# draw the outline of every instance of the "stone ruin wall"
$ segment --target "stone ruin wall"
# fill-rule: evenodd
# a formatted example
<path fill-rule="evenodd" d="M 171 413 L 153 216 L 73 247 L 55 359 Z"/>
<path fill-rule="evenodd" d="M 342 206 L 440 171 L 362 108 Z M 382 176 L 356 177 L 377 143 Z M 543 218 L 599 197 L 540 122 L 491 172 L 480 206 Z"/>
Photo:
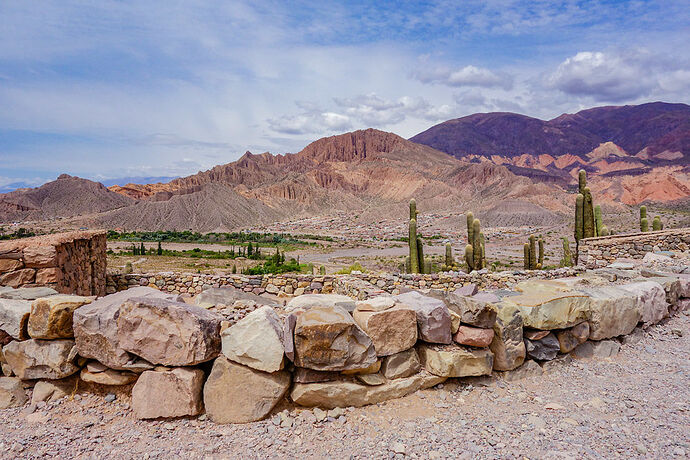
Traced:
<path fill-rule="evenodd" d="M 527 271 L 521 270 L 479 274 L 445 273 L 421 275 L 417 274 L 404 274 L 370 273 L 347 275 L 302 275 L 292 274 L 270 275 L 221 275 L 176 273 L 124 274 L 112 273 L 107 275 L 107 293 L 113 293 L 137 286 L 149 286 L 165 292 L 193 296 L 211 287 L 229 286 L 259 295 L 266 293 L 287 297 L 298 296 L 303 294 L 336 293 L 346 295 L 361 300 L 385 293 L 396 295 L 409 289 L 434 289 L 451 291 L 467 284 L 473 284 L 482 289 L 500 289 L 509 288 L 526 279 L 552 279 L 573 276 L 582 271 L 581 267 L 552 270 Z"/>
<path fill-rule="evenodd" d="M 106 279 L 106 231 L 78 231 L 0 242 L 0 286 L 8 286 L 13 288 L 45 286 L 53 288 L 61 293 L 83 295 L 105 295 Z"/>
<path fill-rule="evenodd" d="M 690 228 L 683 228 L 679 229 L 671 229 L 658 231 L 634 233 L 584 239 L 580 244 L 579 264 L 587 268 L 596 268 L 605 266 L 613 262 L 617 259 L 642 259 L 647 252 L 668 251 L 687 251 L 690 246 Z"/>

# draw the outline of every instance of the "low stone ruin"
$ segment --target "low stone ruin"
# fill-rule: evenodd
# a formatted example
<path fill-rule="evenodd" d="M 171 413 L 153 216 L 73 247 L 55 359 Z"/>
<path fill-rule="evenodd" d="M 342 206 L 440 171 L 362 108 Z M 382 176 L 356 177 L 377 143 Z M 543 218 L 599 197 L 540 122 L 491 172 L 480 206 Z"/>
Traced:
<path fill-rule="evenodd" d="M 0 242 L 0 291 L 9 288 L 44 286 L 52 288 L 61 293 L 84 295 L 105 295 L 106 281 L 106 233 L 102 231 L 78 231 Z"/>
<path fill-rule="evenodd" d="M 335 294 L 312 294 L 293 297 L 287 304 L 229 287 L 211 288 L 187 300 L 145 285 L 97 298 L 61 294 L 46 288 L 13 289 L 0 293 L 0 361 L 5 377 L 0 377 L 0 408 L 9 408 L 70 395 L 82 382 L 131 390 L 133 416 L 146 419 L 202 415 L 217 423 L 243 423 L 263 419 L 281 402 L 326 409 L 373 404 L 437 385 L 447 379 L 496 375 L 508 380 L 541 374 L 543 366 L 553 359 L 607 357 L 617 353 L 620 338 L 639 328 L 648 327 L 681 310 L 690 309 L 690 274 L 679 273 L 688 267 L 652 269 L 620 262 L 607 268 L 555 280 L 525 280 L 510 290 L 480 291 L 471 283 L 449 292 L 433 289 L 381 295 L 362 300 Z"/>

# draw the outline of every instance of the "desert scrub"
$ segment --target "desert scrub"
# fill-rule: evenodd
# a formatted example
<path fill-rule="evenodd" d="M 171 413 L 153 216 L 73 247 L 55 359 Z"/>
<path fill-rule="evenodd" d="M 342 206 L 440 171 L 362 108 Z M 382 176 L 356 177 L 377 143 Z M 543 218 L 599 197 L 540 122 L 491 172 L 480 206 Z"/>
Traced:
<path fill-rule="evenodd" d="M 367 271 L 359 262 L 355 262 L 355 263 L 351 265 L 336 272 L 336 274 L 350 274 L 354 271 L 366 272 Z"/>

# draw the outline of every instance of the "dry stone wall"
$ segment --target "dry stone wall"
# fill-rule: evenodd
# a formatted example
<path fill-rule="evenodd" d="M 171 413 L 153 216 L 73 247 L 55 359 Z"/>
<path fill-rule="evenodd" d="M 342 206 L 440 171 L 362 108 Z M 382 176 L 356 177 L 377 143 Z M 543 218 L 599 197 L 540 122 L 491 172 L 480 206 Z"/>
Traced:
<path fill-rule="evenodd" d="M 690 228 L 683 228 L 658 231 L 617 235 L 583 239 L 580 243 L 578 263 L 588 268 L 593 268 L 605 266 L 613 262 L 617 259 L 642 259 L 647 252 L 674 251 L 686 252 L 690 247 Z"/>
<path fill-rule="evenodd" d="M 0 242 L 0 285 L 14 288 L 43 286 L 53 288 L 61 293 L 83 295 L 104 295 L 106 282 L 106 233 L 102 231 L 78 231 Z"/>

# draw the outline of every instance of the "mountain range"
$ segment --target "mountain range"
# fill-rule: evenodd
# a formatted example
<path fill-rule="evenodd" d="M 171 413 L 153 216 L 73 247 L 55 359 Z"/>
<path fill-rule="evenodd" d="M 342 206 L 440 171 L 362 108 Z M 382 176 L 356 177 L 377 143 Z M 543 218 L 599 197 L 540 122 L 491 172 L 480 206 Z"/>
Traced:
<path fill-rule="evenodd" d="M 0 195 L 0 222 L 67 219 L 77 225 L 146 230 L 226 231 L 279 221 L 346 211 L 358 217 L 360 224 L 385 217 L 404 216 L 408 200 L 414 197 L 425 212 L 478 210 L 489 219 L 487 225 L 535 225 L 552 223 L 569 214 L 573 195 L 566 192 L 574 186 L 579 168 L 587 169 L 592 189 L 600 201 L 615 206 L 652 201 L 676 201 L 690 198 L 690 105 L 655 103 L 636 106 L 595 108 L 545 121 L 510 113 L 477 114 L 441 123 L 407 140 L 392 133 L 369 129 L 318 139 L 296 154 L 245 153 L 240 159 L 193 175 L 156 183 L 103 186 L 97 182 L 66 175 L 35 189 L 24 189 Z"/>

